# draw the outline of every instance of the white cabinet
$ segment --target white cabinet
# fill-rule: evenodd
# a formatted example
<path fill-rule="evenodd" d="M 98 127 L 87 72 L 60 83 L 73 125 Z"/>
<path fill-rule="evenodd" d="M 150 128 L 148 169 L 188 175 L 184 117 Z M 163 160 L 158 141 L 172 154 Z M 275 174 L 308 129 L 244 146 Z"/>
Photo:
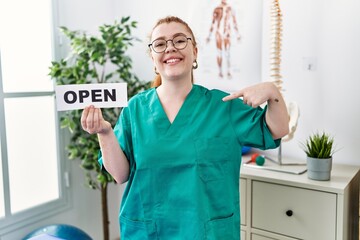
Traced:
<path fill-rule="evenodd" d="M 330 181 L 316 181 L 308 179 L 306 173 L 300 175 L 277 172 L 267 170 L 250 168 L 242 166 L 240 183 L 241 221 L 241 240 L 293 240 L 297 239 L 316 240 L 341 240 L 358 239 L 359 231 L 359 186 L 360 176 L 359 167 L 353 166 L 337 165 L 333 165 Z"/>
<path fill-rule="evenodd" d="M 241 231 L 241 240 L 246 240 L 246 232 L 245 231 Z"/>

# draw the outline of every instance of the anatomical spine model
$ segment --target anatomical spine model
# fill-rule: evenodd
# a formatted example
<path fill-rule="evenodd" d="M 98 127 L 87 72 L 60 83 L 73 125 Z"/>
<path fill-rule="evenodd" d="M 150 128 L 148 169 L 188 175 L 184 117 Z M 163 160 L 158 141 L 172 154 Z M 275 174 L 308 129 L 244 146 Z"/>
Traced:
<path fill-rule="evenodd" d="M 270 22 L 271 26 L 270 33 L 271 38 L 270 55 L 270 81 L 274 82 L 274 84 L 278 87 L 281 92 L 282 89 L 282 77 L 280 73 L 281 56 L 282 34 L 282 14 L 281 10 L 279 6 L 279 0 L 272 0 L 270 7 Z"/>
<path fill-rule="evenodd" d="M 279 0 L 271 0 L 270 9 L 270 23 L 271 27 L 270 32 L 271 39 L 270 52 L 270 80 L 277 86 L 280 91 L 283 91 L 282 86 L 282 78 L 280 70 L 281 62 L 282 33 L 283 29 L 282 28 L 283 16 L 279 4 Z M 284 142 L 292 139 L 296 130 L 299 116 L 300 114 L 299 108 L 296 102 L 286 102 L 287 107 L 289 116 L 289 134 L 283 138 Z"/>

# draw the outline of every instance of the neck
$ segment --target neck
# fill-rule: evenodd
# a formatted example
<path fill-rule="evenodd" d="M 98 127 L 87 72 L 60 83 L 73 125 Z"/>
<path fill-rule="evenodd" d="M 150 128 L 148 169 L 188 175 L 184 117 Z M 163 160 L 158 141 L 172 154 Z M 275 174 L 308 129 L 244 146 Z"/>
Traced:
<path fill-rule="evenodd" d="M 157 92 L 160 98 L 168 98 L 166 99 L 173 98 L 171 99 L 178 98 L 185 99 L 188 94 L 191 90 L 192 89 L 192 85 L 191 81 L 165 81 L 167 80 L 161 82 L 163 83 L 157 88 Z"/>

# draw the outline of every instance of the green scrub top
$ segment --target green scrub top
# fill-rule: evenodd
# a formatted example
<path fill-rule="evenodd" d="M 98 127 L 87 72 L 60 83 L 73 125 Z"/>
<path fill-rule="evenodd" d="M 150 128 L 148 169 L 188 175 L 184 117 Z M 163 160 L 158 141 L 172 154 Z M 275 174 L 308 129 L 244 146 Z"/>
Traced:
<path fill-rule="evenodd" d="M 265 123 L 265 109 L 248 107 L 240 98 L 224 103 L 221 99 L 228 94 L 218 90 L 210 90 L 198 85 L 193 85 L 192 89 L 186 98 L 174 121 L 170 123 L 162 107 L 155 88 L 150 89 L 135 96 L 129 102 L 128 107 L 124 108 L 114 130 L 120 145 L 130 163 L 130 172 L 128 182 L 124 192 L 119 216 L 121 240 L 144 240 L 148 239 L 173 240 L 205 240 L 225 240 L 240 239 L 239 177 L 241 158 L 241 149 L 244 145 L 262 149 L 276 148 L 280 143 L 280 139 L 274 141 Z M 102 165 L 102 158 L 98 160 Z"/>

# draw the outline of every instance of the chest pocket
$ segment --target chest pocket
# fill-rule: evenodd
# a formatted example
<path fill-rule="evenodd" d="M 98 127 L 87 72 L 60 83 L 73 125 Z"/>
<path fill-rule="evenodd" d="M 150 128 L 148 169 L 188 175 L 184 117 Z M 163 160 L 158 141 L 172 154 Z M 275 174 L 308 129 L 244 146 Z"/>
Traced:
<path fill-rule="evenodd" d="M 216 138 L 200 139 L 195 141 L 196 152 L 197 156 L 197 162 L 198 172 L 201 179 L 205 182 L 220 180 L 224 178 L 229 171 L 229 167 L 230 145 L 230 139 L 223 137 Z"/>

